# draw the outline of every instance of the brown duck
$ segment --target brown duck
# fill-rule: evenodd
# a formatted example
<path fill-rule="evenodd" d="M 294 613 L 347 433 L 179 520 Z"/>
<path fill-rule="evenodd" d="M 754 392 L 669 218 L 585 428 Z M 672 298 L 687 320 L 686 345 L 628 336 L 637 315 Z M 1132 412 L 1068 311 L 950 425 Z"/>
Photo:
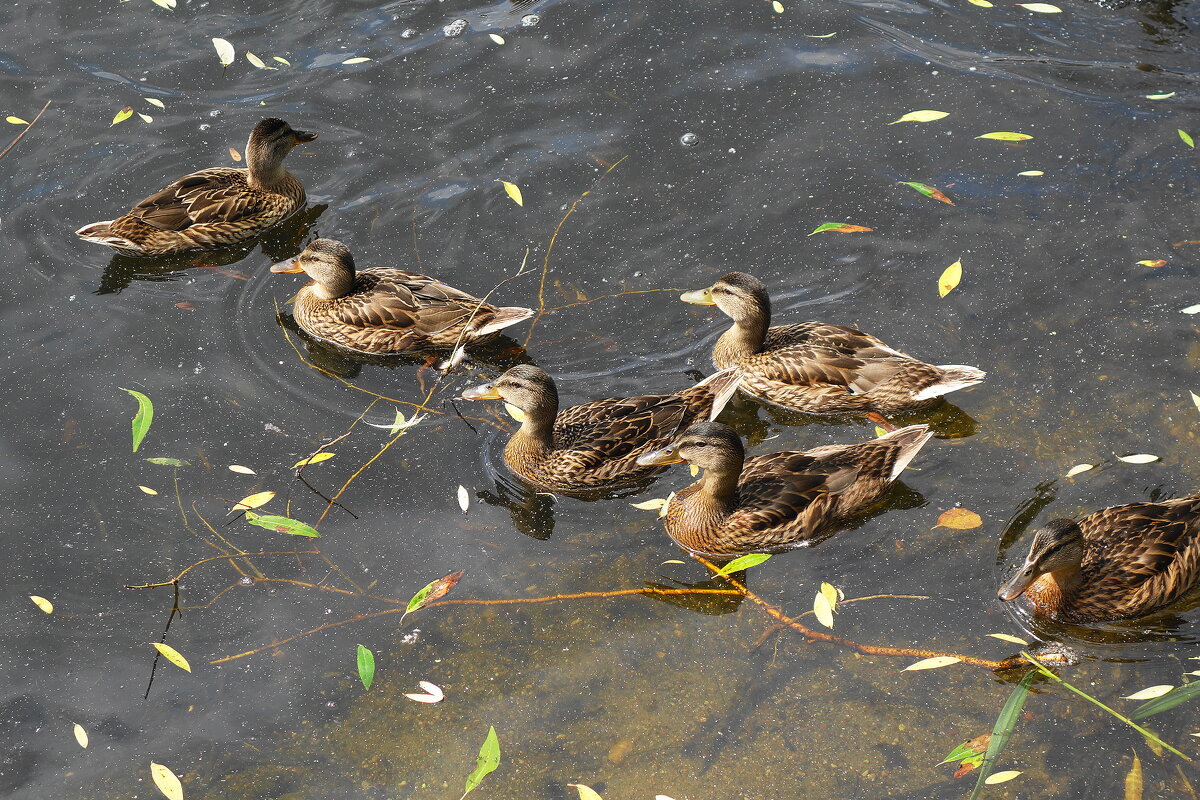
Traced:
<path fill-rule="evenodd" d="M 693 425 L 666 448 L 638 458 L 639 465 L 663 465 L 686 462 L 705 470 L 701 478 L 669 499 L 665 515 L 666 532 L 679 546 L 698 554 L 729 558 L 753 552 L 779 551 L 801 547 L 833 531 L 837 524 L 876 503 L 932 435 L 925 424 L 898 429 L 866 443 L 820 447 L 804 452 L 779 452 L 745 459 L 742 441 L 733 429 L 717 422 Z"/>
<path fill-rule="evenodd" d="M 196 249 L 209 249 L 235 243 L 252 237 L 286 218 L 305 204 L 305 192 L 299 181 L 282 167 L 284 158 L 297 145 L 315 140 L 316 134 L 292 129 L 284 120 L 269 118 L 258 123 L 250 134 L 246 149 L 247 169 L 211 168 L 189 174 L 143 200 L 118 219 L 90 224 L 75 232 L 80 237 L 130 255 L 160 255 Z"/>
<path fill-rule="evenodd" d="M 313 280 L 300 289 L 292 311 L 297 324 L 311 336 L 358 352 L 382 355 L 433 350 L 480 343 L 496 336 L 500 330 L 530 317 L 534 310 L 522 307 L 497 307 L 427 276 L 387 267 L 372 267 L 357 271 L 352 254 L 343 243 L 329 239 L 316 239 L 293 260 L 272 266 L 272 273 L 307 273 Z"/>
<path fill-rule="evenodd" d="M 1036 532 L 1027 557 L 1021 568 L 998 591 L 1000 601 L 1011 601 L 1024 594 L 1031 602 L 1035 613 L 1063 622 L 1090 623 L 1141 617 L 1169 605 L 1189 591 L 1200 578 L 1200 493 L 1184 498 L 1162 502 L 1135 503 L 1102 509 L 1080 520 L 1056 519 Z"/>
<path fill-rule="evenodd" d="M 549 491 L 576 492 L 617 489 L 637 484 L 662 471 L 662 467 L 639 465 L 638 457 L 670 442 L 677 433 L 695 421 L 718 415 L 737 388 L 736 375 L 731 371 L 720 372 L 691 387 L 672 394 L 595 400 L 559 411 L 557 388 L 548 374 L 531 364 L 512 367 L 491 383 L 467 390 L 462 396 L 467 400 L 500 399 L 519 410 L 521 426 L 508 442 L 504 452 L 505 462 L 514 472 L 533 485 Z"/>
<path fill-rule="evenodd" d="M 687 303 L 716 306 L 735 322 L 716 342 L 712 357 L 718 369 L 737 368 L 741 374 L 741 391 L 772 404 L 809 413 L 853 413 L 910 411 L 932 404 L 944 394 L 980 383 L 986 374 L 975 367 L 956 365 L 934 366 L 915 359 L 854 328 L 816 322 L 770 327 L 771 312 L 769 297 L 762 283 L 746 273 L 737 272 L 726 275 L 707 288 L 685 293 L 680 298 Z"/>

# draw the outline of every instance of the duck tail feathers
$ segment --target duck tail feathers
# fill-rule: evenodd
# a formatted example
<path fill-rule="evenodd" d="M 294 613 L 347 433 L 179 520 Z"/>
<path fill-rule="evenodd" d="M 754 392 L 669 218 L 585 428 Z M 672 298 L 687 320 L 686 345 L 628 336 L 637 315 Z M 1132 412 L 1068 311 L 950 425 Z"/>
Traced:
<path fill-rule="evenodd" d="M 977 384 L 984 380 L 986 373 L 972 366 L 960 365 L 938 365 L 937 368 L 941 374 L 933 383 L 913 394 L 915 400 L 927 400 L 936 398 L 957 390 L 963 389 Z"/>
<path fill-rule="evenodd" d="M 696 384 L 692 389 L 704 388 L 713 395 L 713 404 L 708 417 L 709 421 L 715 420 L 720 414 L 739 388 L 741 376 L 740 372 L 735 368 L 729 368 L 715 373 Z"/>
<path fill-rule="evenodd" d="M 476 330 L 476 335 L 486 335 L 516 324 L 531 317 L 535 313 L 533 309 L 522 307 L 502 307 L 497 309 L 495 313 L 487 323 Z"/>
<path fill-rule="evenodd" d="M 133 242 L 112 232 L 110 226 L 113 221 L 109 220 L 90 224 L 78 229 L 75 233 L 82 239 L 114 248 L 129 250 L 141 250 L 139 246 Z"/>
<path fill-rule="evenodd" d="M 898 446 L 899 452 L 890 472 L 889 480 L 895 480 L 912 461 L 933 435 L 928 426 L 924 424 L 918 424 L 894 430 L 878 438 L 877 442 L 890 442 Z"/>

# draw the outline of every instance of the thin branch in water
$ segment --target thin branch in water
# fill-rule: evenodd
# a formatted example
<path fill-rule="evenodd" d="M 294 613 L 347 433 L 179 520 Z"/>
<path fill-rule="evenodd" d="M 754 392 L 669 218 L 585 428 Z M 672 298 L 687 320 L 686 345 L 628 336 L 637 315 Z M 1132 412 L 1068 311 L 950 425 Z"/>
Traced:
<path fill-rule="evenodd" d="M 7 154 L 29 131 L 41 118 L 52 102 L 48 100 L 34 119 L 16 137 L 0 154 L 0 158 Z"/>

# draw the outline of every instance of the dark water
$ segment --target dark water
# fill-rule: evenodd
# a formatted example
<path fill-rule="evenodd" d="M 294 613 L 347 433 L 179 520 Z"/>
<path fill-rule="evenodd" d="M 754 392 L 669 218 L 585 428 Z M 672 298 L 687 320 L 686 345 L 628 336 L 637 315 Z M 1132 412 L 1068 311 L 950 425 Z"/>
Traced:
<path fill-rule="evenodd" d="M 985 633 L 1028 634 L 1029 623 L 993 598 L 1031 509 L 1038 519 L 1198 489 L 1197 319 L 1179 311 L 1198 302 L 1195 221 L 1196 156 L 1175 131 L 1197 135 L 1197 4 L 1157 3 L 1112 10 L 1061 0 L 1062 15 L 936 2 L 789 3 L 781 16 L 760 0 L 685 3 L 553 2 L 472 6 L 463 2 L 302 2 L 58 3 L 35 0 L 5 8 L 4 111 L 30 120 L 47 99 L 48 113 L 5 159 L 0 221 L 8 252 L 3 308 L 5 428 L 0 466 L 7 566 L 0 791 L 19 798 L 153 798 L 149 762 L 165 763 L 184 779 L 189 798 L 456 798 L 490 724 L 505 754 L 477 797 L 567 798 L 582 781 L 610 798 L 963 798 L 970 786 L 933 765 L 957 743 L 989 730 L 1010 686 L 975 666 L 901 673 L 909 659 L 867 656 L 786 633 L 753 647 L 771 621 L 750 603 L 622 597 L 523 605 L 461 605 L 355 621 L 232 661 L 211 663 L 318 627 L 391 608 L 430 579 L 465 569 L 453 598 L 506 599 L 706 581 L 702 566 L 661 563 L 681 557 L 650 514 L 619 502 L 543 501 L 540 511 L 495 505 L 501 437 L 485 424 L 432 415 L 401 439 L 347 490 L 314 542 L 225 521 L 230 499 L 275 489 L 270 510 L 314 523 L 325 503 L 292 479 L 291 464 L 351 425 L 377 394 L 414 403 L 424 397 L 418 364 L 361 365 L 300 351 L 343 381 L 305 366 L 275 316 L 299 282 L 266 271 L 316 233 L 347 241 L 360 261 L 423 269 L 467 290 L 483 293 L 527 261 L 534 271 L 499 290 L 502 303 L 535 305 L 548 241 L 571 204 L 589 189 L 556 238 L 544 288 L 548 309 L 627 291 L 695 288 L 734 268 L 754 272 L 774 290 L 779 320 L 854 323 L 931 362 L 980 365 L 991 379 L 933 415 L 938 432 L 886 512 L 815 548 L 781 556 L 749 572 L 750 587 L 791 614 L 806 611 L 821 580 L 857 595 L 928 595 L 845 605 L 836 632 L 860 642 L 1005 657 L 1016 649 Z M 239 252 L 170 261 L 120 259 L 71 235 L 187 171 L 228 161 L 256 120 L 272 114 L 321 135 L 288 160 L 308 189 L 313 211 Z M 724 322 L 663 292 L 615 296 L 547 313 L 534 330 L 528 356 L 557 376 L 565 401 L 678 388 L 691 380 Z M 998 767 L 1026 773 L 987 797 L 1118 797 L 1135 750 L 1145 766 L 1147 797 L 1196 798 L 1193 766 L 1149 752 L 1135 732 L 1059 688 L 1035 693 Z M 1084 657 L 1065 677 L 1126 712 L 1125 695 L 1155 683 L 1181 684 L 1196 665 L 1196 610 L 1096 633 L 1039 627 L 1043 639 L 1069 637 Z M 869 438 L 869 424 L 811 424 L 743 405 L 731 416 L 762 452 Z M 254 557 L 238 571 L 220 559 L 188 572 L 167 641 L 191 659 L 192 675 L 163 663 L 145 701 L 152 656 L 172 605 L 171 589 L 125 590 L 121 585 L 157 582 L 222 551 L 202 520 L 242 551 L 320 550 L 320 555 Z M 305 477 L 328 495 L 387 442 L 388 432 L 360 425 Z M 118 387 L 141 389 L 156 403 L 154 428 L 138 454 L 128 452 L 132 399 Z M 1165 740 L 1193 754 L 1194 711 L 1185 705 L 1150 721 Z M 931 529 L 941 511 L 961 504 L 984 517 L 978 530 Z M 353 667 L 358 642 L 377 653 L 376 686 L 364 693 Z M 431 707 L 403 699 L 424 678 L 443 686 L 447 700 Z M 240 60 L 223 73 L 209 42 L 218 35 L 237 46 Z M 805 235 L 826 220 L 865 224 L 874 233 Z M 961 258 L 963 284 L 940 300 L 935 279 Z M 951 112 L 936 124 L 885 124 L 918 108 Z M 915 180 L 947 189 L 953 208 L 896 183 Z M 258 71 L 241 57 L 246 49 L 293 66 Z M 1022 145 L 973 138 L 992 130 L 1033 135 Z M 645 493 L 658 498 L 689 480 L 680 470 Z M 365 420 L 390 424 L 396 408 L 380 399 Z M 1163 457 L 1142 467 L 1114 460 L 1134 451 Z M 497 178 L 521 185 L 524 208 L 505 197 Z M 108 125 L 123 105 L 154 117 Z M 176 501 L 173 471 L 144 459 L 181 457 Z M 470 23 L 459 39 L 440 31 L 457 16 Z M 444 397 L 494 368 L 458 375 Z M 34 593 L 55 602 L 49 617 L 25 599 Z M 460 483 L 473 499 L 465 517 L 454 498 Z M 73 741 L 73 722 L 91 733 L 87 751 Z M 1105 468 L 1063 479 L 1081 461 Z"/>

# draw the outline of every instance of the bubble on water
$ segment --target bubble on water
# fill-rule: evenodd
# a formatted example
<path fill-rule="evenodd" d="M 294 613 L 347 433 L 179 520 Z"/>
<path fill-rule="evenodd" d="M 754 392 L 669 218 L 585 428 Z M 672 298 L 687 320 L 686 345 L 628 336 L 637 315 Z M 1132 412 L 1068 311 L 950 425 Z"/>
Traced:
<path fill-rule="evenodd" d="M 199 125 L 199 130 L 203 131 L 207 131 L 208 130 L 212 127 L 211 125 L 207 123 L 202 123 L 204 124 Z"/>
<path fill-rule="evenodd" d="M 407 39 L 412 38 L 417 35 L 417 31 L 412 28 L 407 28 L 400 32 L 401 38 Z"/>
<path fill-rule="evenodd" d="M 699 143 L 699 138 L 695 133 L 687 132 L 681 136 L 679 141 L 682 145 L 690 147 Z"/>
<path fill-rule="evenodd" d="M 254 579 L 249 576 L 243 576 L 239 581 L 241 585 L 251 585 L 254 583 Z"/>
<path fill-rule="evenodd" d="M 540 23 L 540 16 L 536 14 L 529 14 L 521 17 L 521 24 L 525 27 L 533 27 Z"/>
<path fill-rule="evenodd" d="M 458 18 L 442 28 L 444 35 L 448 37 L 456 37 L 462 34 L 467 29 L 468 25 L 466 19 Z"/>
<path fill-rule="evenodd" d="M 213 109 L 208 112 L 208 117 L 216 117 L 220 116 L 222 112 L 219 110 Z"/>

